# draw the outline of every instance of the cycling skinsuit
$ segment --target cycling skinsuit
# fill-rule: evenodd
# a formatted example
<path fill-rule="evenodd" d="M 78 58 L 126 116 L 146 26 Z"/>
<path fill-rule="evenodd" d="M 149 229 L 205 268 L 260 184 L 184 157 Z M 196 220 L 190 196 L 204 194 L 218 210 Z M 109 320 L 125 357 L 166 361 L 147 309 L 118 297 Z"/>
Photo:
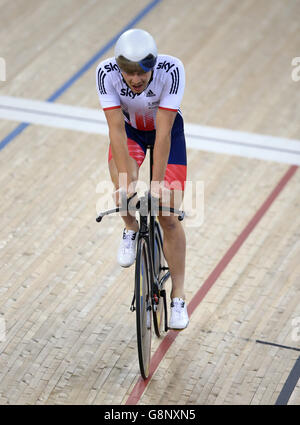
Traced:
<path fill-rule="evenodd" d="M 157 61 L 147 88 L 140 94 L 133 93 L 126 83 L 114 58 L 110 58 L 101 62 L 97 67 L 96 76 L 96 82 L 100 103 L 104 111 L 110 109 L 121 108 L 124 116 L 129 155 L 136 160 L 140 167 L 146 155 L 147 144 L 153 145 L 155 141 L 157 108 L 178 111 L 171 132 L 171 144 L 167 168 L 164 179 L 167 187 L 174 189 L 184 190 L 187 170 L 186 149 L 183 120 L 180 109 L 180 105 L 183 95 L 185 84 L 185 74 L 182 62 L 177 58 L 167 55 L 158 55 Z M 108 160 L 112 158 L 110 147 Z"/>

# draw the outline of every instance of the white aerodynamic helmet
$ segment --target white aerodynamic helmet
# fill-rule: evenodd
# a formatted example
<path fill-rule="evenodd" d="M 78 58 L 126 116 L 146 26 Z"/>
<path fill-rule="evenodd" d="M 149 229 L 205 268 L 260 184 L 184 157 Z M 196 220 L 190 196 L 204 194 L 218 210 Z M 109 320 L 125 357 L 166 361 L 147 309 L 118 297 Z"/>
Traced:
<path fill-rule="evenodd" d="M 157 49 L 156 44 L 152 36 L 147 31 L 140 29 L 130 29 L 123 33 L 116 42 L 115 49 L 115 57 L 119 67 L 126 72 L 131 71 L 140 70 L 147 72 L 154 68 L 157 58 Z"/>

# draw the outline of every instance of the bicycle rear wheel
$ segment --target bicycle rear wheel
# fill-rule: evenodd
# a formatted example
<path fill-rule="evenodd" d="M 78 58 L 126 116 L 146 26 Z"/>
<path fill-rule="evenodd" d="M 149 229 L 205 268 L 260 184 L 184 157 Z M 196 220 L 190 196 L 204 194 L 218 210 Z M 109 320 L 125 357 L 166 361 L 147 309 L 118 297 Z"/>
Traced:
<path fill-rule="evenodd" d="M 142 237 L 138 242 L 136 261 L 135 280 L 136 312 L 136 320 L 137 340 L 139 364 L 142 377 L 146 379 L 149 374 L 151 355 L 151 338 L 152 334 L 151 323 L 152 325 L 150 278 L 150 262 L 147 241 Z"/>
<path fill-rule="evenodd" d="M 153 320 L 155 332 L 158 337 L 160 336 L 163 329 L 163 320 L 165 323 L 165 332 L 167 329 L 167 310 L 166 297 L 165 284 L 170 275 L 169 272 L 165 273 L 165 266 L 166 264 L 163 251 L 163 243 L 159 223 L 155 220 L 154 227 L 154 271 L 158 284 L 158 288 L 154 287 L 154 297 L 156 302 L 156 306 L 153 310 Z"/>

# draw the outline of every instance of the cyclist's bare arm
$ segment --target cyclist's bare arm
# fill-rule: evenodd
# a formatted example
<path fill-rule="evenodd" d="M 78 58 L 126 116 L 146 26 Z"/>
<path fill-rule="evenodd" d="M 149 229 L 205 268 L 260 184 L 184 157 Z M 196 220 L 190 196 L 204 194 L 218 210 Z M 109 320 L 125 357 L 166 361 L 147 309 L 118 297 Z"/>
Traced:
<path fill-rule="evenodd" d="M 178 111 L 174 111 L 162 109 L 158 109 L 156 119 L 156 136 L 154 148 L 153 153 L 153 171 L 152 182 L 163 182 L 164 178 L 169 156 L 171 143 L 171 132 L 172 128 L 177 112 Z M 153 188 L 155 192 L 155 188 L 153 187 Z"/>
<path fill-rule="evenodd" d="M 132 161 L 129 154 L 127 144 L 127 137 L 125 129 L 123 114 L 120 108 L 113 109 L 107 110 L 106 109 L 105 114 L 109 129 L 109 135 L 112 155 L 117 171 L 119 175 L 121 174 L 119 182 L 120 186 L 127 190 L 129 185 L 134 179 L 132 167 Z M 127 178 L 124 180 L 121 179 L 122 174 L 126 174 Z"/>

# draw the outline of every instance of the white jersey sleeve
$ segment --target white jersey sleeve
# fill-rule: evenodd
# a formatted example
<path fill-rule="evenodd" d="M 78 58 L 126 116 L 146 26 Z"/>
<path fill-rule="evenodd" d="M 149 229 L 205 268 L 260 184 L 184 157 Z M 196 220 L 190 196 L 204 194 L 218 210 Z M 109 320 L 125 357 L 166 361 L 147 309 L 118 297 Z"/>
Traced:
<path fill-rule="evenodd" d="M 183 97 L 185 86 L 185 72 L 184 67 L 181 61 L 177 58 L 172 57 L 173 60 L 172 63 L 168 63 L 169 69 L 165 74 L 165 78 L 164 87 L 162 91 L 160 99 L 159 108 L 174 110 L 179 110 L 181 102 Z"/>
<path fill-rule="evenodd" d="M 109 67 L 111 64 L 107 65 L 108 60 L 101 62 L 98 66 L 96 70 L 96 85 L 99 99 L 101 106 L 103 110 L 112 109 L 120 107 L 120 97 L 113 83 L 111 76 L 112 73 Z"/>

